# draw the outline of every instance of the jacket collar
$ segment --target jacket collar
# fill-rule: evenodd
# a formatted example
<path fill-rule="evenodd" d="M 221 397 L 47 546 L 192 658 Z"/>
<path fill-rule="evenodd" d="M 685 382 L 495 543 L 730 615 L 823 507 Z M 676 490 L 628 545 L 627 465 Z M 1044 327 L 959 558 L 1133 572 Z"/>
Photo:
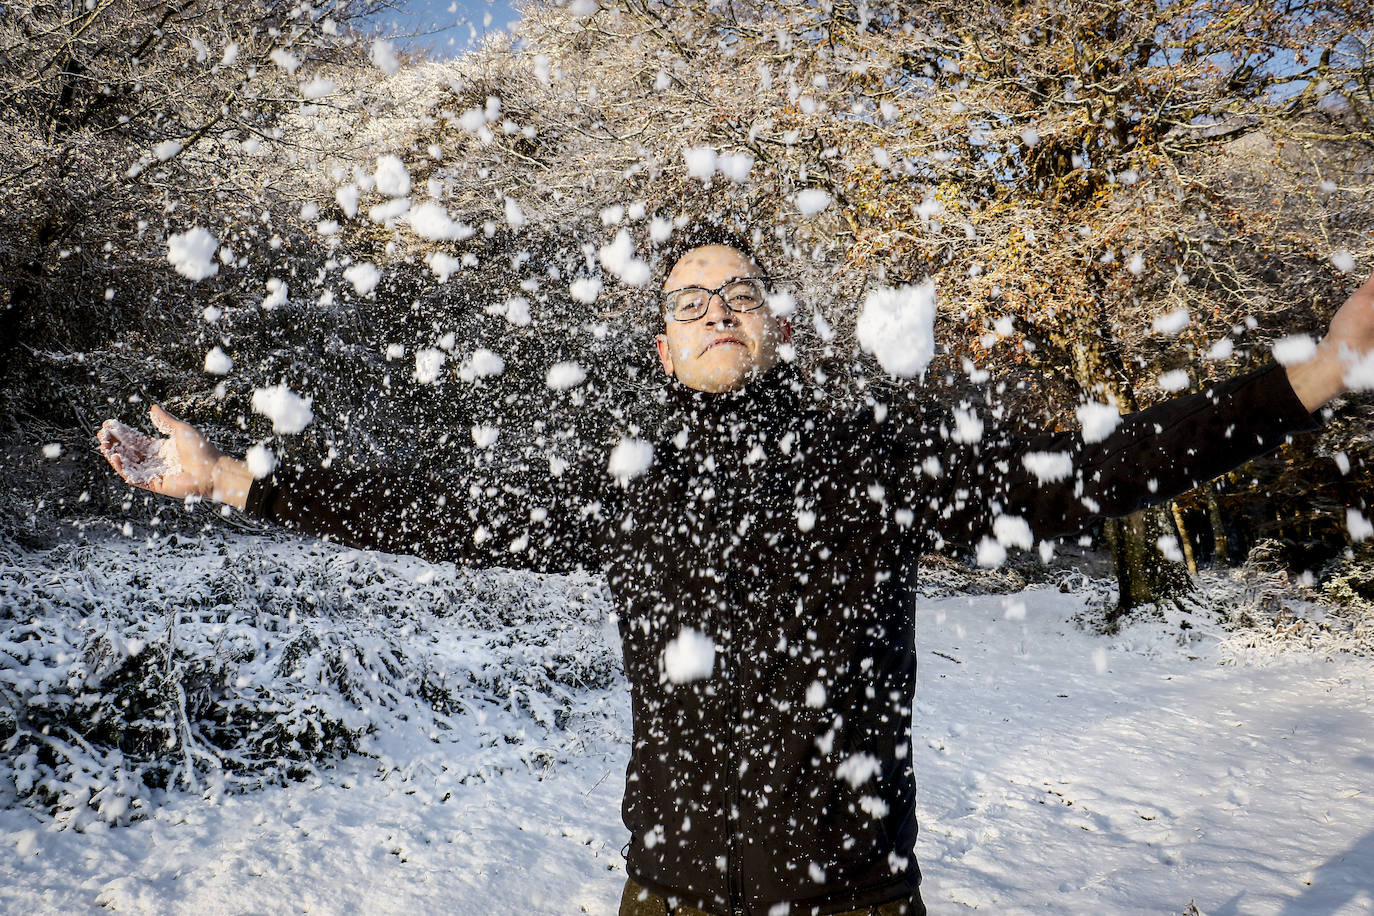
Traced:
<path fill-rule="evenodd" d="M 770 371 L 750 381 L 740 389 L 719 393 L 706 393 L 675 383 L 669 392 L 667 404 L 670 414 L 690 428 L 716 427 L 720 432 L 754 427 L 786 425 L 801 412 L 804 404 L 802 395 L 804 388 L 802 376 L 793 364 L 781 363 Z"/>

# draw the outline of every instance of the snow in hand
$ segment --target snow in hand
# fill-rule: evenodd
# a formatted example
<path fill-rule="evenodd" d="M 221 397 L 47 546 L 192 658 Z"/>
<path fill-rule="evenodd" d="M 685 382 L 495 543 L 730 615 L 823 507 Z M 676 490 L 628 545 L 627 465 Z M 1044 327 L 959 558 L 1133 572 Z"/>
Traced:
<path fill-rule="evenodd" d="M 58 793 L 117 801 L 136 793 L 112 830 L 83 802 L 54 816 L 18 802 L 13 791 L 27 757 L 0 754 L 0 902 L 12 912 L 279 913 L 285 898 L 299 911 L 614 914 L 625 877 L 619 809 L 631 736 L 627 695 L 601 583 L 589 577 L 472 570 L 309 543 L 214 533 L 197 539 L 99 540 L 88 548 L 0 552 L 0 578 L 22 604 L 49 610 L 0 621 L 0 638 L 23 654 L 19 664 L 0 668 L 0 682 L 15 697 L 98 702 L 85 659 L 116 656 L 130 673 L 224 672 L 212 696 L 276 732 L 352 722 L 363 754 L 317 767 L 304 782 L 258 779 L 252 792 L 232 767 L 194 791 L 148 789 L 125 756 L 68 748 L 87 768 L 53 764 Z M 1367 790 L 1374 676 L 1367 658 L 1293 643 L 1278 655 L 1192 616 L 1191 641 L 1180 645 L 1177 623 L 1147 619 L 1107 638 L 1074 625 L 1087 596 L 1049 587 L 1018 594 L 922 598 L 916 609 L 922 682 L 910 717 L 921 829 L 915 850 L 925 873 L 922 892 L 934 912 L 1179 914 L 1193 898 L 1201 911 L 1281 916 L 1363 916 L 1374 906 L 1369 880 L 1374 799 Z M 168 666 L 167 615 L 178 611 L 175 651 L 188 667 Z M 840 791 L 868 797 L 873 776 L 854 789 L 838 774 Z M 207 594 L 229 605 L 207 619 Z"/>
<path fill-rule="evenodd" d="M 202 227 L 194 227 L 183 233 L 173 234 L 168 237 L 168 260 L 178 273 L 196 282 L 215 275 L 220 267 L 213 258 L 218 247 L 218 240 Z"/>
<path fill-rule="evenodd" d="M 924 372 L 934 354 L 935 287 L 932 279 L 917 285 L 906 285 L 896 288 L 881 287 L 868 293 L 856 326 L 856 335 L 863 350 L 874 355 L 885 370 L 895 376 L 910 378 Z"/>
<path fill-rule="evenodd" d="M 281 435 L 291 435 L 301 433 L 314 419 L 311 409 L 312 398 L 303 398 L 291 391 L 283 382 L 279 385 L 256 389 L 251 397 L 251 407 L 253 411 L 266 417 L 272 421 L 274 433 Z"/>
<path fill-rule="evenodd" d="M 624 483 L 645 473 L 652 464 L 654 451 L 651 443 L 640 439 L 627 437 L 621 440 L 611 451 L 607 469 L 609 474 L 620 482 Z"/>
<path fill-rule="evenodd" d="M 113 458 L 118 462 L 116 470 L 129 482 L 136 485 L 145 485 L 156 479 L 164 478 L 179 473 L 182 469 L 174 438 L 159 439 L 151 437 L 116 420 L 110 419 L 104 422 L 96 435 L 102 454 L 109 460 Z"/>
<path fill-rule="evenodd" d="M 680 631 L 679 635 L 668 643 L 663 652 L 663 668 L 666 678 L 674 684 L 685 683 L 712 676 L 717 647 L 710 637 L 692 628 L 686 627 Z"/>

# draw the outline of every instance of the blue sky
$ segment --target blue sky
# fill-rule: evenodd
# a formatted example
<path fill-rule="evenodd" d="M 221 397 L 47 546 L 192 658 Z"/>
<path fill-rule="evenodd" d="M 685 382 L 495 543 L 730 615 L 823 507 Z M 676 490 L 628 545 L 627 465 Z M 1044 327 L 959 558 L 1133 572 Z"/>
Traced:
<path fill-rule="evenodd" d="M 398 10 L 387 12 L 378 17 L 378 24 L 384 32 L 397 34 L 397 43 L 402 46 L 420 48 L 432 47 L 438 56 L 452 56 L 466 49 L 488 32 L 503 29 L 518 19 L 512 0 L 402 0 Z M 414 38 L 400 37 L 415 32 Z"/>

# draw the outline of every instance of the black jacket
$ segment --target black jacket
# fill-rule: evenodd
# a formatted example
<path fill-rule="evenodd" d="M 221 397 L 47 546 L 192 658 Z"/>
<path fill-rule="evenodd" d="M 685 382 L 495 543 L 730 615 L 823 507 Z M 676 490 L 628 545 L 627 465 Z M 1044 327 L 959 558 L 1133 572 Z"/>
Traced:
<path fill-rule="evenodd" d="M 632 480 L 612 481 L 603 460 L 552 474 L 540 460 L 518 469 L 477 466 L 461 484 L 322 470 L 281 471 L 249 492 L 249 513 L 357 546 L 485 565 L 604 569 L 615 600 L 633 709 L 633 743 L 622 813 L 632 837 L 626 867 L 636 883 L 710 911 L 762 913 L 785 901 L 794 913 L 843 911 L 919 893 L 911 732 L 915 677 L 913 582 L 918 554 L 942 543 L 1031 545 L 1176 495 L 1281 444 L 1287 434 L 1315 426 L 1277 366 L 1127 417 L 1104 440 L 1088 444 L 1077 431 L 1020 442 L 1004 437 L 987 405 L 940 417 L 908 416 L 873 408 L 845 417 L 811 410 L 793 373 L 782 369 L 739 392 L 714 396 L 679 390 L 681 427 L 653 444 L 652 467 Z M 693 630 L 715 648 L 709 674 L 691 679 L 669 677 Z"/>

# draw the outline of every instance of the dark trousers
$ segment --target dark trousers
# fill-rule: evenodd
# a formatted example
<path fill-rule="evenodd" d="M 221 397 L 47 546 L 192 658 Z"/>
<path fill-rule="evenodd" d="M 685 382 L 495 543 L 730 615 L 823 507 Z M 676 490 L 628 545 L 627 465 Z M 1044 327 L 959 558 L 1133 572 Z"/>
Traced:
<path fill-rule="evenodd" d="M 683 904 L 672 908 L 666 899 L 642 888 L 631 879 L 627 878 L 619 909 L 619 916 L 715 916 L 704 911 Z M 925 916 L 927 910 L 918 894 L 912 897 L 838 914 L 834 916 Z"/>

